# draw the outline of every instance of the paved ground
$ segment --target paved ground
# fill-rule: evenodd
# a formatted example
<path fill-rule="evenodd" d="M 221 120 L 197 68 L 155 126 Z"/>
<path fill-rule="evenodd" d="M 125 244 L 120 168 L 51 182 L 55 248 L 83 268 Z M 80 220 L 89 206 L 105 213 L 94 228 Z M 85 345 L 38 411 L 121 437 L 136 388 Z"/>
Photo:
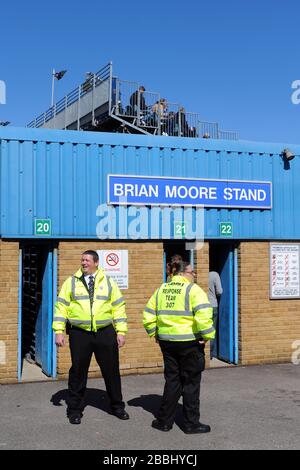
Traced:
<path fill-rule="evenodd" d="M 152 429 L 150 425 L 159 404 L 164 381 L 162 375 L 158 374 L 122 377 L 123 393 L 131 419 L 123 422 L 108 413 L 108 406 L 102 378 L 89 380 L 86 400 L 87 404 L 81 426 L 71 426 L 66 418 L 66 407 L 65 403 L 67 383 L 60 381 L 39 382 L 14 385 L 0 385 L 0 450 L 9 449 L 95 449 L 99 450 L 130 449 L 196 450 L 203 449 L 299 449 L 300 411 L 300 366 L 285 364 L 262 366 L 212 369 L 204 372 L 201 396 L 201 420 L 211 425 L 212 433 L 205 435 L 186 435 L 180 430 L 181 418 L 181 405 L 179 405 L 176 423 L 170 432 L 165 433 Z"/>

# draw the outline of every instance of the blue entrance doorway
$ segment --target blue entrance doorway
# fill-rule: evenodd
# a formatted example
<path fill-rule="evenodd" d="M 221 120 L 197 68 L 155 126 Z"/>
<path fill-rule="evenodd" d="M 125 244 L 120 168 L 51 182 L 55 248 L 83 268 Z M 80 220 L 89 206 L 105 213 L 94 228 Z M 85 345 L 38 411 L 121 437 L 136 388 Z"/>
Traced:
<path fill-rule="evenodd" d="M 216 328 L 217 358 L 226 362 L 234 364 L 238 364 L 238 280 L 237 249 L 234 243 L 210 242 L 210 271 L 215 271 L 219 273 L 222 285 L 223 292 L 219 299 L 218 305 L 219 313 Z"/>
<path fill-rule="evenodd" d="M 20 257 L 19 310 L 19 346 L 18 379 L 21 380 L 23 368 L 25 363 L 29 363 L 40 368 L 45 375 L 49 377 L 55 376 L 56 366 L 56 360 L 52 327 L 53 307 L 56 294 L 56 277 L 57 263 L 56 248 L 51 245 L 43 243 L 36 243 L 24 242 L 20 248 Z"/>

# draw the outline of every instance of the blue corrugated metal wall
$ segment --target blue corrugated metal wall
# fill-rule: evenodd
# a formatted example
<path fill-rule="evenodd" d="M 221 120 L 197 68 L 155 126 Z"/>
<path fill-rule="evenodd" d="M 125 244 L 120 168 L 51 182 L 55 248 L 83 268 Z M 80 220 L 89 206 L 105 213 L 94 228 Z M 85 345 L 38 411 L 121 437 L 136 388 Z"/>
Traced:
<path fill-rule="evenodd" d="M 96 238 L 96 227 L 100 217 L 96 215 L 97 207 L 107 201 L 107 174 L 122 174 L 216 179 L 273 181 L 273 208 L 269 210 L 205 209 L 205 238 L 219 238 L 219 221 L 233 222 L 233 239 L 300 239 L 300 195 L 298 179 L 300 172 L 300 146 L 285 144 L 149 136 L 15 128 L 4 128 L 0 130 L 1 186 L 1 237 L 29 238 L 34 236 L 34 218 L 50 218 L 52 222 L 52 238 Z M 280 155 L 284 147 L 289 147 L 296 155 L 287 169 Z"/>

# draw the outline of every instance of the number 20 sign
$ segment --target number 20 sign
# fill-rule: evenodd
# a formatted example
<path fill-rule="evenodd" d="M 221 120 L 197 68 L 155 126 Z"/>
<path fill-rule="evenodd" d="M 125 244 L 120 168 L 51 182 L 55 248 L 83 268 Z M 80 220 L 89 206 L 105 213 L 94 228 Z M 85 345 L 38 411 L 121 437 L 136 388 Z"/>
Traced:
<path fill-rule="evenodd" d="M 37 236 L 51 236 L 51 219 L 35 219 L 34 224 L 34 234 Z"/>

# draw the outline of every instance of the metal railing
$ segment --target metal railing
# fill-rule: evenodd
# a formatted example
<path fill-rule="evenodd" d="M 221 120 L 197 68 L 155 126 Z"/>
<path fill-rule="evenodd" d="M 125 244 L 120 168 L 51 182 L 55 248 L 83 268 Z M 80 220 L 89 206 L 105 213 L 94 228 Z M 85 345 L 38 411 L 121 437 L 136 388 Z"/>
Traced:
<path fill-rule="evenodd" d="M 115 105 L 112 109 L 112 114 L 124 118 L 134 125 L 140 127 L 157 129 L 158 125 L 157 121 L 156 121 L 152 112 L 152 107 L 154 106 L 155 102 L 159 100 L 159 94 L 154 92 L 140 92 L 138 83 L 116 79 L 116 100 Z"/>
<path fill-rule="evenodd" d="M 205 138 L 209 138 L 218 139 L 219 137 L 219 130 L 218 123 L 216 122 L 199 121 L 198 125 L 199 127 L 199 137 Z"/>
<path fill-rule="evenodd" d="M 94 89 L 109 79 L 107 94 L 108 111 L 106 117 L 112 116 L 122 120 L 126 128 L 126 123 L 134 129 L 140 128 L 145 133 L 181 137 L 194 137 L 233 140 L 239 140 L 238 132 L 220 130 L 217 122 L 202 121 L 199 114 L 188 112 L 178 103 L 171 103 L 161 97 L 159 93 L 143 90 L 143 87 L 136 82 L 121 80 L 112 76 L 112 64 L 110 63 L 94 74 L 90 74 L 85 81 L 50 108 L 27 125 L 27 127 L 40 127 L 64 111 L 65 115 L 64 129 L 67 129 L 66 114 L 66 109 L 76 103 L 77 107 L 73 108 L 71 112 L 77 114 L 77 129 L 80 129 L 80 100 L 90 93 L 88 101 L 84 100 L 86 105 L 91 108 L 91 117 L 92 125 L 99 125 L 95 119 Z"/>
<path fill-rule="evenodd" d="M 196 137 L 220 139 L 218 138 L 238 140 L 238 133 L 234 131 L 220 131 L 217 122 L 210 122 L 202 121 L 198 113 L 186 112 L 184 108 L 178 103 L 170 103 L 165 99 L 160 97 L 161 94 L 142 90 L 140 85 L 136 82 L 120 80 L 116 78 L 114 85 L 115 93 L 113 94 L 114 98 L 114 104 L 111 111 L 112 114 L 137 127 L 142 128 L 148 132 L 153 134 L 182 137 Z"/>
<path fill-rule="evenodd" d="M 221 130 L 220 129 L 218 138 L 220 139 L 231 140 L 237 140 L 239 139 L 239 135 L 237 131 L 225 131 Z"/>
<path fill-rule="evenodd" d="M 55 104 L 28 124 L 26 127 L 40 127 L 70 106 L 75 103 L 80 101 L 80 99 L 88 93 L 93 92 L 93 90 L 111 77 L 111 62 L 94 74 L 87 78 L 84 82 Z"/>

